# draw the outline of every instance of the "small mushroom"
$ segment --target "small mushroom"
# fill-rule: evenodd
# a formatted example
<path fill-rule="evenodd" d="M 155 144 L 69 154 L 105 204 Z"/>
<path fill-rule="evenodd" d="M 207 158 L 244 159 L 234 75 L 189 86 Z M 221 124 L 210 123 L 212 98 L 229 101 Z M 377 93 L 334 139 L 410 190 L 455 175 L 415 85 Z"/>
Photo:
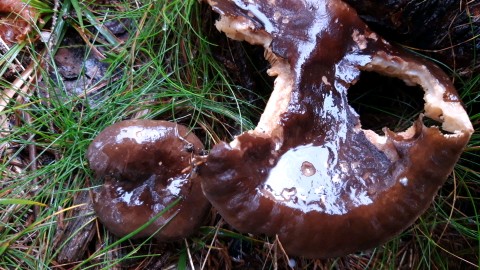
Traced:
<path fill-rule="evenodd" d="M 96 177 L 104 180 L 104 184 L 93 192 L 94 209 L 101 222 L 113 233 L 118 236 L 123 236 L 132 232 L 155 217 L 167 207 L 179 198 L 181 199 L 175 206 L 160 216 L 150 225 L 134 236 L 138 238 L 152 235 L 158 230 L 154 237 L 162 241 L 174 240 L 187 236 L 196 230 L 209 210 L 210 205 L 203 195 L 199 181 L 189 178 L 193 169 L 192 159 L 199 155 L 203 150 L 203 145 L 199 139 L 184 126 L 166 121 L 144 120 L 128 120 L 120 122 L 108 127 L 97 136 L 88 148 L 87 155 L 91 169 L 95 171 Z"/>
<path fill-rule="evenodd" d="M 245 1 L 207 0 L 213 10 L 221 15 L 216 27 L 230 38 L 264 46 L 266 59 L 272 64 L 267 74 L 276 77 L 273 91 L 257 127 L 238 136 L 232 142 L 216 144 L 197 172 L 205 195 L 226 221 L 240 231 L 257 234 L 277 235 L 288 254 L 314 258 L 334 257 L 374 247 L 386 241 L 409 226 L 427 209 L 454 166 L 473 132 L 472 125 L 450 80 L 439 68 L 392 45 L 371 31 L 359 18 L 351 7 L 339 0 L 309 0 Z M 424 91 L 425 111 L 407 131 L 395 133 L 385 128 L 383 136 L 362 128 L 358 115 L 348 102 L 347 95 L 349 87 L 357 81 L 361 71 L 370 71 L 402 79 L 407 85 L 419 85 Z M 422 115 L 442 123 L 442 128 L 423 125 Z"/>

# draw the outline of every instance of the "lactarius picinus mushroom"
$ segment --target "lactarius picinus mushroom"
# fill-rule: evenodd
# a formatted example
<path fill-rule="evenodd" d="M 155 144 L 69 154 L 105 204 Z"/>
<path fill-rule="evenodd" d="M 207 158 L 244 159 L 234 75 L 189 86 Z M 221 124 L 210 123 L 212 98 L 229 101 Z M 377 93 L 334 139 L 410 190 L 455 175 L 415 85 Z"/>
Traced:
<path fill-rule="evenodd" d="M 157 218 L 154 222 L 134 236 L 145 237 L 155 234 L 155 238 L 162 241 L 176 240 L 187 236 L 196 231 L 209 209 L 210 205 L 202 193 L 199 181 L 190 178 L 193 167 L 193 159 L 203 151 L 203 145 L 199 139 L 184 126 L 166 121 L 144 120 L 127 120 L 115 124 L 106 128 L 94 139 L 88 149 L 87 156 L 91 168 L 95 171 L 96 177 L 104 181 L 103 185 L 94 191 L 94 209 L 101 222 L 115 235 L 124 236 L 134 231 L 152 219 Z M 169 210 L 163 214 L 159 215 L 165 208 L 177 200 L 181 200 Z"/>
<path fill-rule="evenodd" d="M 213 147 L 205 162 L 199 168 L 198 173 L 205 195 L 226 221 L 240 231 L 257 234 L 277 235 L 288 254 L 316 258 L 339 256 L 377 246 L 412 224 L 429 206 L 437 192 L 449 175 L 473 132 L 472 126 L 454 87 L 444 72 L 431 63 L 393 46 L 370 30 L 358 17 L 353 9 L 340 0 L 302 0 L 247 1 L 208 0 L 208 4 L 221 16 L 215 25 L 230 38 L 264 46 L 266 59 L 272 64 L 267 74 L 276 77 L 273 91 L 257 127 L 238 136 L 231 143 L 220 143 Z M 385 129 L 383 136 L 362 128 L 358 115 L 348 103 L 347 94 L 349 87 L 357 81 L 361 71 L 370 71 L 401 79 L 408 85 L 419 85 L 424 91 L 424 111 L 409 129 L 398 133 Z M 441 127 L 424 125 L 421 117 L 428 117 L 441 123 Z"/>

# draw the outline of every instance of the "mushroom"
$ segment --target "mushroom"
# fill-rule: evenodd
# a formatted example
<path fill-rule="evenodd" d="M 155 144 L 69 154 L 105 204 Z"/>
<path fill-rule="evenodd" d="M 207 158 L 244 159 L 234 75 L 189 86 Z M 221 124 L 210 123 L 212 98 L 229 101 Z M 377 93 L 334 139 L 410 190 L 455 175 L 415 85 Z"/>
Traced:
<path fill-rule="evenodd" d="M 144 120 L 129 120 L 120 122 L 108 127 L 97 136 L 88 148 L 87 155 L 91 169 L 95 172 L 97 178 L 104 180 L 104 184 L 95 190 L 93 198 L 94 209 L 101 222 L 113 233 L 118 236 L 124 236 L 134 231 L 152 219 L 157 218 L 153 223 L 135 235 L 136 238 L 145 237 L 155 234 L 155 238 L 162 241 L 168 241 L 182 238 L 194 232 L 198 227 L 208 212 L 210 205 L 202 193 L 199 180 L 189 178 L 193 169 L 192 160 L 203 152 L 203 145 L 199 139 L 184 126 L 166 121 Z M 180 198 L 179 202 L 170 209 L 161 215 L 159 213 Z"/>
<path fill-rule="evenodd" d="M 256 128 L 239 135 L 230 143 L 223 142 L 214 146 L 203 164 L 199 166 L 197 176 L 202 182 L 203 191 L 208 199 L 226 221 L 239 231 L 257 234 L 276 235 L 288 254 L 316 258 L 341 256 L 380 245 L 412 224 L 428 207 L 453 168 L 473 132 L 472 125 L 450 80 L 437 66 L 390 44 L 370 30 L 359 18 L 351 7 L 339 0 L 307 0 L 245 1 L 208 0 L 209 5 L 221 16 L 215 25 L 230 38 L 260 45 L 265 48 L 265 56 L 271 65 L 268 74 L 276 77 L 273 91 Z M 347 96 L 348 88 L 357 81 L 361 71 L 371 71 L 403 80 L 408 85 L 419 85 L 424 91 L 424 111 L 409 129 L 396 133 L 385 128 L 383 135 L 362 128 L 358 115 L 348 102 Z M 422 120 L 424 116 L 438 121 L 442 126 L 425 126 Z"/>

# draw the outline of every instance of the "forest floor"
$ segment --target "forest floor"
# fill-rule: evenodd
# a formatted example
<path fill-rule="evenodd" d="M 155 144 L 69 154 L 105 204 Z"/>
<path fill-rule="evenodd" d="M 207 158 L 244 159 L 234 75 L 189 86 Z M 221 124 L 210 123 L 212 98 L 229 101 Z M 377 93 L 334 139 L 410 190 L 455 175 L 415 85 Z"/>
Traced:
<path fill-rule="evenodd" d="M 72 0 L 44 2 L 33 0 L 28 3 L 35 8 L 36 24 L 30 29 L 23 25 L 27 35 L 11 42 L 1 41 L 0 63 L 0 269 L 304 269 L 476 269 L 480 263 L 480 131 L 480 74 L 471 74 L 468 78 L 457 76 L 454 71 L 444 67 L 455 83 L 476 131 L 456 166 L 430 208 L 409 228 L 393 239 L 377 248 L 338 258 L 319 260 L 288 257 L 274 237 L 242 234 L 235 231 L 213 209 L 207 221 L 196 234 L 182 241 L 164 244 L 151 239 L 136 240 L 116 237 L 103 228 L 93 212 L 90 192 L 98 185 L 85 157 L 86 150 L 93 138 L 106 127 L 121 120 L 138 118 L 176 121 L 190 127 L 209 149 L 219 141 L 229 141 L 241 132 L 255 127 L 271 91 L 273 79 L 266 75 L 267 65 L 261 48 L 229 40 L 214 28 L 215 15 L 209 8 L 195 0 L 96 1 L 92 2 Z M 352 107 L 365 112 L 361 114 L 369 128 L 379 131 L 385 125 L 394 130 L 407 128 L 423 109 L 423 102 L 418 94 L 406 95 L 401 90 L 388 92 L 367 82 L 385 80 L 384 88 L 389 89 L 398 82 L 366 73 L 360 79 L 375 98 L 362 98 L 363 94 L 352 97 Z"/>

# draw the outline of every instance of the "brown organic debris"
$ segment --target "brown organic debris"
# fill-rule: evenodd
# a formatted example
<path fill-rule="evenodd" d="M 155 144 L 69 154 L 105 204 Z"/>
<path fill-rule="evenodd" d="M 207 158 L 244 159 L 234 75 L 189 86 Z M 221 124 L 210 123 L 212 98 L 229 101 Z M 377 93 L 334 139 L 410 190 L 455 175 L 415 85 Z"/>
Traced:
<path fill-rule="evenodd" d="M 22 41 L 26 38 L 27 34 L 32 30 L 32 26 L 35 22 L 37 17 L 37 11 L 32 7 L 24 2 L 20 0 L 0 0 L 0 37 L 3 44 L 9 46 Z"/>

